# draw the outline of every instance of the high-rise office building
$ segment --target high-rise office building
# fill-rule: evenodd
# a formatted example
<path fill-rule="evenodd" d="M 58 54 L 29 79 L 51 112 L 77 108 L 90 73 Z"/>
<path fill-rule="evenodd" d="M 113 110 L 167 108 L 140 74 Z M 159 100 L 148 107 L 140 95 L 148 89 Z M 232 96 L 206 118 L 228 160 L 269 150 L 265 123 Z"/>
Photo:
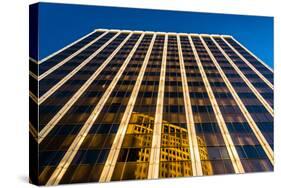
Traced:
<path fill-rule="evenodd" d="M 158 178 L 272 171 L 274 166 L 273 139 L 273 71 L 257 57 L 232 37 L 227 35 L 217 35 L 116 30 L 98 29 L 39 62 L 30 57 L 30 180 L 36 184 L 46 185 L 81 182 L 102 182 L 135 179 L 153 179 Z"/>

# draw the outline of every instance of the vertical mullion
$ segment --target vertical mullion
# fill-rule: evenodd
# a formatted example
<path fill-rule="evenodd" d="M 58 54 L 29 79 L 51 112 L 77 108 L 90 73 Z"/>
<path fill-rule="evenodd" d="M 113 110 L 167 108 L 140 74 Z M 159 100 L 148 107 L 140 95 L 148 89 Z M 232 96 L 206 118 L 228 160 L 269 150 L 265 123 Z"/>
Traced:
<path fill-rule="evenodd" d="M 159 84 L 157 100 L 156 107 L 156 112 L 154 122 L 151 153 L 150 156 L 148 174 L 148 179 L 154 179 L 158 178 L 159 174 L 159 165 L 161 137 L 162 120 L 163 114 L 163 110 L 164 96 L 165 82 L 166 66 L 167 50 L 168 34 L 165 34 L 165 38 L 162 57 L 162 61 L 161 68 Z"/>
<path fill-rule="evenodd" d="M 38 141 L 40 144 L 43 140 L 53 128 L 59 121 L 64 115 L 72 106 L 86 90 L 92 83 L 100 73 L 107 65 L 129 39 L 132 34 L 131 32 L 118 47 L 112 53 L 92 75 L 80 88 L 69 100 L 54 116 L 40 132 Z"/>
<path fill-rule="evenodd" d="M 67 170 L 69 166 L 74 158 L 80 147 L 83 142 L 88 134 L 92 125 L 95 121 L 102 110 L 107 100 L 110 96 L 117 83 L 131 59 L 136 50 L 140 43 L 144 35 L 145 34 L 142 34 L 122 65 L 114 78 L 101 98 L 89 117 L 88 118 L 75 138 L 71 145 L 55 170 L 48 181 L 46 185 L 57 185 Z"/>
<path fill-rule="evenodd" d="M 240 98 L 230 83 L 229 84 L 229 89 L 231 89 L 231 92 L 240 109 L 243 113 L 247 121 L 254 133 L 260 143 L 267 155 L 272 164 L 273 164 L 274 159 L 274 155 L 272 150 L 265 138 L 256 124 L 254 120 L 250 114 Z M 211 36 L 211 38 L 215 44 L 218 48 L 224 55 L 231 64 L 234 64 L 231 59 L 227 56 L 221 48 Z M 224 73 L 222 72 L 226 78 L 226 80 L 228 80 Z M 241 76 L 237 70 L 235 69 L 238 73 Z M 220 68 L 221 69 L 219 65 L 217 66 Z M 222 77 L 224 76 L 221 73 Z M 226 81 L 226 85 L 228 85 Z"/>
<path fill-rule="evenodd" d="M 268 85 L 272 90 L 274 88 L 271 82 L 268 81 L 267 78 L 264 77 L 252 64 L 248 62 L 248 60 L 243 57 L 239 52 L 222 37 L 219 37 L 237 54 L 252 70 Z"/>
<path fill-rule="evenodd" d="M 133 110 L 139 91 L 149 59 L 154 43 L 156 36 L 156 34 L 154 34 L 144 60 L 138 76 L 136 82 L 129 100 L 125 111 L 120 124 L 112 145 L 108 156 L 103 170 L 99 181 L 102 182 L 106 182 L 110 181 L 116 164 L 125 135 Z"/>
<path fill-rule="evenodd" d="M 190 35 L 188 36 L 190 41 L 190 42 L 196 61 L 202 78 L 207 92 L 218 123 L 220 129 L 229 154 L 235 171 L 235 173 L 243 173 L 244 171 L 237 152 L 234 145 L 230 135 L 228 131 L 227 127 L 220 110 L 218 105 L 211 87 L 209 82 L 202 64 L 193 42 L 193 41 Z"/>
<path fill-rule="evenodd" d="M 190 153 L 192 166 L 193 176 L 201 176 L 203 175 L 200 157 L 198 144 L 197 139 L 194 122 L 191 104 L 188 86 L 187 81 L 186 74 L 183 57 L 180 39 L 180 35 L 177 35 L 178 50 L 179 56 L 179 62 L 180 66 L 181 76 L 183 91 L 184 102 L 185 110 L 185 116 L 187 121 L 187 125 L 189 141 Z"/>

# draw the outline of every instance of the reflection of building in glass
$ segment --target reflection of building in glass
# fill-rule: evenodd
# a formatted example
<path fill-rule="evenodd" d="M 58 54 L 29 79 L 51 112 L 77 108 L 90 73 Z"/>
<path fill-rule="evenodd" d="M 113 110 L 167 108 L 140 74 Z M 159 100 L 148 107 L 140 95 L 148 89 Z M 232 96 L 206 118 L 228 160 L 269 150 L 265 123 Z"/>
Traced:
<path fill-rule="evenodd" d="M 31 171 L 30 178 L 33 183 L 52 185 L 79 182 L 102 182 L 135 179 L 149 179 L 169 177 L 191 176 L 268 171 L 273 171 L 273 71 L 231 36 L 223 35 L 216 35 L 110 30 L 98 29 L 40 62 L 30 59 L 30 140 L 31 156 L 30 167 Z"/>
<path fill-rule="evenodd" d="M 152 125 L 153 127 L 154 118 L 147 115 L 135 113 L 133 111 L 128 128 L 126 133 L 135 135 L 133 138 L 132 142 L 141 143 L 141 145 L 145 145 L 149 146 L 151 142 L 151 137 L 146 137 L 140 136 L 144 133 L 152 133 L 153 129 Z M 142 150 L 141 148 L 137 154 L 137 162 L 139 162 L 139 163 L 134 171 L 135 179 L 144 179 L 147 177 L 146 173 L 147 169 L 147 165 L 144 163 L 149 160 L 149 148 L 143 148 Z M 140 162 L 144 162 L 143 164 Z"/>
<path fill-rule="evenodd" d="M 169 177 L 188 176 L 192 176 L 192 171 L 190 163 L 190 155 L 188 143 L 187 133 L 186 129 L 177 126 L 164 121 L 163 132 L 169 133 L 173 132 L 175 134 L 163 135 L 161 140 L 162 144 L 166 146 L 171 145 L 182 146 L 174 148 L 165 147 L 161 148 L 160 158 L 161 164 L 159 174 L 160 177 Z M 154 122 L 154 118 L 147 115 L 137 113 L 133 112 L 130 121 L 133 122 L 129 124 L 129 129 L 127 129 L 127 133 L 134 134 L 139 134 L 148 132 L 152 132 L 151 124 L 147 124 L 144 122 Z M 147 177 L 145 172 L 147 167 L 140 164 L 135 171 L 135 179 L 143 179 Z M 138 162 L 147 161 L 149 158 L 148 149 L 142 149 L 138 154 Z M 149 145 L 151 140 L 136 136 L 134 142 L 145 143 L 144 145 Z M 202 147 L 200 150 L 200 158 L 203 160 L 207 159 L 208 157 L 207 149 Z M 212 174 L 212 170 L 210 165 L 205 164 L 203 168 L 204 168 Z M 198 142 L 202 143 L 199 145 L 204 145 L 204 141 L 197 136 Z M 175 161 L 172 163 L 165 163 L 165 161 Z"/>

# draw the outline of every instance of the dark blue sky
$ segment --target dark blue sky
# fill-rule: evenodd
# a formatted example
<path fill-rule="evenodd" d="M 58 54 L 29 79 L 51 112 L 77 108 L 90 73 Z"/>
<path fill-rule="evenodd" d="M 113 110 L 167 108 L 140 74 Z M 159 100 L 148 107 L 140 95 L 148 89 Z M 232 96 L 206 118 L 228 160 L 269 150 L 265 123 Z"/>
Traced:
<path fill-rule="evenodd" d="M 271 67 L 273 67 L 273 17 L 251 16 L 246 16 L 222 14 L 198 13 L 192 12 L 170 11 L 143 9 L 122 8 L 110 7 L 79 5 L 62 4 L 40 3 L 39 10 L 39 60 L 58 50 L 86 34 L 97 28 L 114 29 L 143 30 L 153 31 L 176 32 L 215 34 L 228 34 L 233 36 Z"/>

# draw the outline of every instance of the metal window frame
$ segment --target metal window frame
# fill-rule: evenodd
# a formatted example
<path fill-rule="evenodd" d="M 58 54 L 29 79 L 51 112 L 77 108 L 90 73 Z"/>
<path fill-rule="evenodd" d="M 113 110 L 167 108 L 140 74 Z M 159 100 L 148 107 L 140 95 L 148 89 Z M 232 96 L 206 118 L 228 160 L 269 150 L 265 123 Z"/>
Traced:
<path fill-rule="evenodd" d="M 271 148 L 263 135 L 252 117 L 245 106 L 240 98 L 232 86 L 230 82 L 228 84 L 225 82 L 228 86 L 229 84 L 229 89 L 232 88 L 231 91 L 233 92 L 231 92 L 234 98 L 243 114 L 252 130 L 258 140 L 265 152 L 271 163 L 274 164 L 274 154 L 272 149 Z M 223 52 L 221 48 L 215 40 L 211 37 L 214 42 L 221 52 Z M 228 60 L 229 61 L 233 63 L 231 59 L 229 57 Z M 226 79 L 228 80 L 227 77 Z"/>
<path fill-rule="evenodd" d="M 39 138 L 38 140 L 40 144 L 43 140 L 53 128 L 59 121 L 64 115 L 86 90 L 92 83 L 102 71 L 108 64 L 123 46 L 125 44 L 132 34 L 131 32 L 124 40 L 112 53 L 102 64 L 95 72 L 80 88 L 67 102 L 54 116 L 45 126 L 39 133 Z"/>
<path fill-rule="evenodd" d="M 192 108 L 189 90 L 188 85 L 185 68 L 182 50 L 180 36 L 181 35 L 177 34 L 177 39 L 179 56 L 179 60 L 181 75 L 183 91 L 183 95 L 185 110 L 185 115 L 187 122 L 187 126 L 189 141 L 190 152 L 192 168 L 193 176 L 201 176 L 203 175 L 199 150 L 197 139 L 197 137 L 195 127 L 193 116 Z"/>
<path fill-rule="evenodd" d="M 144 75 L 149 59 L 155 40 L 156 36 L 154 32 L 150 45 L 148 49 L 144 60 L 141 68 L 131 95 L 121 121 L 117 132 L 112 145 L 108 156 L 104 167 L 100 177 L 99 182 L 108 182 L 110 181 L 114 171 L 121 148 L 126 132 L 133 110 L 138 94 Z"/>
<path fill-rule="evenodd" d="M 191 36 L 199 37 L 199 35 L 197 34 L 193 34 L 188 36 L 195 58 L 205 86 L 205 88 L 208 94 L 212 107 L 214 111 L 214 115 L 216 116 L 217 122 L 221 132 L 224 141 L 231 161 L 234 168 L 235 173 L 239 174 L 240 173 L 244 173 L 244 169 L 241 162 L 233 142 L 229 132 L 228 131 L 227 127 L 220 110 L 208 79 L 200 59 L 192 39 Z"/>
<path fill-rule="evenodd" d="M 159 176 L 159 167 L 160 155 L 161 135 L 162 121 L 163 113 L 163 109 L 165 86 L 166 63 L 167 53 L 168 37 L 168 33 L 164 33 L 165 36 L 163 49 L 162 60 L 160 76 L 158 92 L 157 98 L 156 109 L 153 131 L 152 144 L 150 155 L 149 165 L 148 174 L 148 179 L 157 179 Z"/>
<path fill-rule="evenodd" d="M 46 184 L 47 185 L 55 185 L 59 184 L 60 181 L 67 170 L 79 149 L 84 140 L 88 134 L 89 131 L 93 123 L 94 123 L 104 106 L 111 93 L 115 87 L 122 74 L 129 63 L 132 57 L 144 36 L 144 32 L 138 40 L 122 65 L 114 78 L 101 98 L 93 111 L 82 127 L 64 156 L 54 171 Z"/>
<path fill-rule="evenodd" d="M 209 36 L 212 41 L 213 41 L 216 46 L 231 65 L 242 79 L 253 93 L 254 93 L 257 98 L 264 106 L 271 115 L 273 118 L 274 114 L 274 110 L 273 109 L 268 103 L 262 96 L 248 79 L 245 75 L 239 68 L 232 60 L 227 54 L 219 45 L 212 36 Z"/>
<path fill-rule="evenodd" d="M 222 37 L 220 35 L 220 37 L 233 51 L 235 53 L 242 59 L 244 63 L 254 71 L 261 79 L 262 80 L 273 90 L 274 88 L 272 83 L 267 80 L 268 79 L 264 77 L 251 63 L 240 54 L 237 50 Z"/>
<path fill-rule="evenodd" d="M 69 73 L 62 79 L 59 81 L 46 92 L 39 98 L 39 105 L 41 104 L 47 99 L 54 93 L 65 83 L 73 76 L 79 71 L 86 65 L 97 55 L 104 49 L 113 41 L 119 36 L 121 32 L 119 31 L 108 41 L 103 45 L 96 51 L 85 60 L 78 66 Z"/>

